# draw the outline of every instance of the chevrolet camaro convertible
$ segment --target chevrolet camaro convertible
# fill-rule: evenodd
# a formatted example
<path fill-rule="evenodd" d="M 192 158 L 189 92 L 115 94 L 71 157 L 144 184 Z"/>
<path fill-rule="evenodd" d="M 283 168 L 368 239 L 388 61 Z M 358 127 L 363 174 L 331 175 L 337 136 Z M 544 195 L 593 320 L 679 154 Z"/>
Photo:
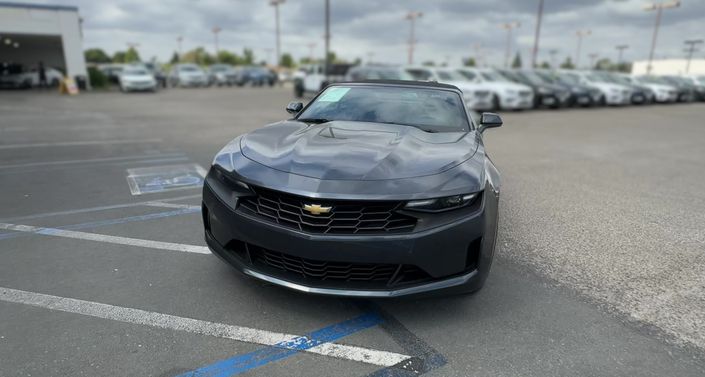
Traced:
<path fill-rule="evenodd" d="M 486 153 L 482 135 L 484 129 L 501 126 L 502 121 L 497 114 L 483 113 L 479 125 L 474 123 L 463 104 L 462 94 L 455 86 L 426 82 L 404 81 L 371 81 L 332 84 L 317 95 L 308 105 L 292 102 L 286 108 L 293 118 L 266 126 L 234 139 L 217 154 L 204 183 L 202 210 L 206 240 L 212 252 L 246 275 L 295 290 L 319 294 L 366 297 L 392 297 L 436 292 L 453 293 L 474 292 L 482 287 L 490 269 L 496 240 L 500 175 Z"/>

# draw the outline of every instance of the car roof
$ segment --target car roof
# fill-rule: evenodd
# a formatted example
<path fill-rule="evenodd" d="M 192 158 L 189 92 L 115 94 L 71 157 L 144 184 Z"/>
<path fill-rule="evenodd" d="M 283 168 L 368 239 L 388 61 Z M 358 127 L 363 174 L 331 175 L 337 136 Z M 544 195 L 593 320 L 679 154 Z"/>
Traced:
<path fill-rule="evenodd" d="M 403 86 L 420 87 L 460 91 L 456 86 L 452 85 L 429 81 L 400 80 L 360 80 L 356 81 L 332 83 L 328 86 L 362 85 L 396 86 Z"/>

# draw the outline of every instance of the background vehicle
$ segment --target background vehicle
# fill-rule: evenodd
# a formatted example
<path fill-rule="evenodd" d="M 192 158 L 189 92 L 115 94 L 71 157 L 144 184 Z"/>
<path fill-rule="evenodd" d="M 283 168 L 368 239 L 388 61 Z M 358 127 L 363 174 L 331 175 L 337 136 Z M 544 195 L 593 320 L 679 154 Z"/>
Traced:
<path fill-rule="evenodd" d="M 198 66 L 194 64 L 176 64 L 171 70 L 168 77 L 168 82 L 171 87 L 204 87 L 208 85 L 208 78 L 205 72 Z"/>
<path fill-rule="evenodd" d="M 406 72 L 419 81 L 432 81 L 439 82 L 456 86 L 462 91 L 465 104 L 468 109 L 479 110 L 487 110 L 494 109 L 495 104 L 492 101 L 492 97 L 489 88 L 468 78 L 456 70 L 448 68 L 437 68 L 421 66 L 419 67 L 410 66 L 405 68 Z"/>
<path fill-rule="evenodd" d="M 599 90 L 582 85 L 575 80 L 571 81 L 568 76 L 561 76 L 555 71 L 540 69 L 534 71 L 547 82 L 560 86 L 570 93 L 570 95 L 567 106 L 574 106 L 589 107 L 595 105 L 600 96 L 600 92 Z"/>
<path fill-rule="evenodd" d="M 665 76 L 661 76 L 664 81 L 672 85 L 676 88 L 678 95 L 678 102 L 692 102 L 695 98 L 696 87 L 690 81 L 678 76 L 667 75 Z"/>
<path fill-rule="evenodd" d="M 148 91 L 155 92 L 157 87 L 157 82 L 152 73 L 147 68 L 142 65 L 135 65 L 133 66 L 128 66 L 123 69 L 119 77 L 119 82 L 120 90 L 124 92 L 135 91 Z"/>
<path fill-rule="evenodd" d="M 247 66 L 241 68 L 237 73 L 236 82 L 238 86 L 250 85 L 251 86 L 262 86 L 269 83 L 270 79 L 270 75 L 269 71 L 262 67 L 256 66 Z"/>
<path fill-rule="evenodd" d="M 695 88 L 695 99 L 699 101 L 705 101 L 705 76 L 696 76 L 690 75 L 692 76 L 683 76 L 682 78 L 687 81 L 693 84 Z"/>
<path fill-rule="evenodd" d="M 625 85 L 615 83 L 608 78 L 596 72 L 590 71 L 566 70 L 562 70 L 563 74 L 567 76 L 571 76 L 579 82 L 580 84 L 596 88 L 602 92 L 599 102 L 600 105 L 624 105 L 631 104 L 632 90 L 631 88 Z"/>
<path fill-rule="evenodd" d="M 208 67 L 208 73 L 209 85 L 225 86 L 224 85 L 230 86 L 235 84 L 237 80 L 237 73 L 231 65 L 225 64 L 215 64 Z"/>
<path fill-rule="evenodd" d="M 659 77 L 653 76 L 629 76 L 630 81 L 637 83 L 638 85 L 642 85 L 650 89 L 654 94 L 654 101 L 660 103 L 669 103 L 676 102 L 678 98 L 678 92 L 676 88 L 668 84 L 666 81 Z"/>
<path fill-rule="evenodd" d="M 324 88 L 330 83 L 344 81 L 347 73 L 354 65 L 348 64 L 330 64 L 326 75 L 325 70 L 324 64 L 315 63 L 301 66 L 294 76 L 294 95 L 299 98 L 306 94 L 315 94 Z"/>
<path fill-rule="evenodd" d="M 158 87 L 165 88 L 167 84 L 166 76 L 162 69 L 156 64 L 151 62 L 143 63 L 143 64 L 146 69 L 150 71 L 157 83 Z"/>
<path fill-rule="evenodd" d="M 27 88 L 36 87 L 40 85 L 38 67 L 33 67 L 25 72 L 20 65 L 8 65 L 0 76 L 0 86 L 12 88 Z M 45 71 L 47 83 L 48 86 L 53 87 L 58 86 L 63 78 L 62 72 L 55 68 L 49 67 L 45 67 Z"/>
<path fill-rule="evenodd" d="M 119 85 L 119 77 L 124 67 L 124 64 L 109 64 L 107 65 L 103 65 L 99 67 L 99 70 L 107 77 L 109 82 L 113 84 Z"/>
<path fill-rule="evenodd" d="M 645 85 L 641 84 L 630 75 L 624 73 L 604 72 L 601 74 L 608 76 L 613 82 L 627 86 L 632 89 L 632 96 L 631 98 L 632 104 L 646 104 L 655 102 L 655 98 L 656 96 L 654 90 Z"/>
<path fill-rule="evenodd" d="M 529 109 L 534 107 L 534 94 L 532 88 L 526 85 L 513 82 L 492 69 L 482 69 L 466 67 L 456 70 L 468 79 L 481 85 L 491 91 L 492 101 L 492 109 L 496 110 L 503 109 Z"/>
<path fill-rule="evenodd" d="M 364 65 L 360 66 L 356 66 L 349 69 L 345 77 L 345 81 L 376 80 L 414 80 L 414 77 L 405 71 L 402 67 L 394 66 L 368 65 Z"/>
<path fill-rule="evenodd" d="M 534 92 L 534 107 L 537 108 L 542 106 L 546 106 L 554 109 L 568 106 L 570 99 L 570 92 L 562 86 L 553 84 L 545 80 L 534 72 L 529 70 L 508 70 L 496 70 L 501 74 L 508 79 L 514 82 L 526 85 L 532 88 Z"/>

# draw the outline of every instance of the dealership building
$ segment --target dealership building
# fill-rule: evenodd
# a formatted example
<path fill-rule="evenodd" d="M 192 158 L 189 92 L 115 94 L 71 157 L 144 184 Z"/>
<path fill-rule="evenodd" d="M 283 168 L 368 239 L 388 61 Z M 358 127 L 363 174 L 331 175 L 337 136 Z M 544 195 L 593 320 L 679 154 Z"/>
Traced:
<path fill-rule="evenodd" d="M 40 61 L 47 67 L 54 67 L 61 71 L 69 77 L 86 79 L 87 75 L 82 43 L 81 19 L 77 7 L 70 6 L 27 4 L 4 2 L 0 1 L 0 65 L 21 65 L 25 70 L 37 67 Z"/>
<path fill-rule="evenodd" d="M 705 75 L 705 59 L 692 59 L 689 63 L 687 59 L 662 59 L 660 60 L 653 60 L 651 64 L 651 74 L 658 75 L 682 75 L 686 74 L 701 75 Z M 649 62 L 645 60 L 641 61 L 634 61 L 632 67 L 632 74 L 638 75 L 647 74 Z"/>

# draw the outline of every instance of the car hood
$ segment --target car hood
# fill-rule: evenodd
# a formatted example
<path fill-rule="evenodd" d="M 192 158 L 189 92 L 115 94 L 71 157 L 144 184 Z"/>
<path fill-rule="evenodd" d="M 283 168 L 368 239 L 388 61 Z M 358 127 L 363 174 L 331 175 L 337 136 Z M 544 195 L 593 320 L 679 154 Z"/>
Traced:
<path fill-rule="evenodd" d="M 126 81 L 144 81 L 153 80 L 153 76 L 149 75 L 122 75 L 121 78 Z"/>
<path fill-rule="evenodd" d="M 325 180 L 382 180 L 407 178 L 437 174 L 456 166 L 474 155 L 479 145 L 473 132 L 427 133 L 415 127 L 377 123 L 336 121 L 311 125 L 296 121 L 283 121 L 254 131 L 242 137 L 240 145 L 242 154 L 249 159 L 274 169 L 294 174 Z"/>

